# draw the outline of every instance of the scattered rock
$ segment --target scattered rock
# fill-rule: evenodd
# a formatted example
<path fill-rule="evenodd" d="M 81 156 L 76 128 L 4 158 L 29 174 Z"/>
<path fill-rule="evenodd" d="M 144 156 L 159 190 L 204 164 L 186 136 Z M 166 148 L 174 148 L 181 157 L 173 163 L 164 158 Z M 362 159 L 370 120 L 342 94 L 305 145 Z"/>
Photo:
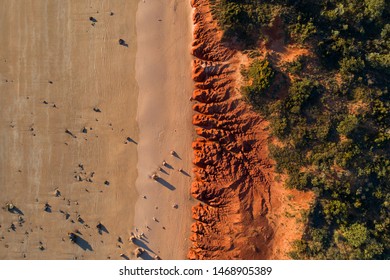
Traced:
<path fill-rule="evenodd" d="M 6 203 L 6 210 L 10 211 L 11 213 L 15 208 L 15 207 L 13 203 Z"/>
<path fill-rule="evenodd" d="M 73 138 L 77 138 L 70 130 L 66 129 L 65 132 L 66 133 L 73 137 Z"/>
<path fill-rule="evenodd" d="M 75 243 L 77 240 L 77 235 L 71 232 L 69 232 L 68 235 L 69 240 L 73 243 Z"/>
<path fill-rule="evenodd" d="M 132 234 L 129 239 L 130 242 L 134 243 L 137 238 L 135 238 L 137 237 Z"/>
<path fill-rule="evenodd" d="M 123 46 L 128 47 L 128 45 L 125 40 L 121 39 L 118 40 L 120 41 L 118 41 L 121 46 Z"/>
<path fill-rule="evenodd" d="M 100 221 L 96 226 L 97 229 L 101 230 L 103 227 L 102 223 Z"/>
<path fill-rule="evenodd" d="M 145 251 L 143 248 L 138 247 L 138 249 L 137 247 L 134 251 L 134 254 L 137 258 L 141 256 Z"/>
<path fill-rule="evenodd" d="M 77 221 L 81 223 L 84 223 L 84 221 L 79 214 L 78 216 L 77 214 Z"/>
<path fill-rule="evenodd" d="M 54 191 L 54 195 L 57 197 L 61 196 L 61 192 L 57 189 Z"/>

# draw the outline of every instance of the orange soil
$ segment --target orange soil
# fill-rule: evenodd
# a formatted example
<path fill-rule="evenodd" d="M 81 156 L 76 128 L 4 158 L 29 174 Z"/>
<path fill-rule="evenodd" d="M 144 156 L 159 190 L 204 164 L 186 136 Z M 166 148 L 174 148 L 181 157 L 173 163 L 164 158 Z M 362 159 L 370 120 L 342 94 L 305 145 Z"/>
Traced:
<path fill-rule="evenodd" d="M 228 48 L 221 43 L 221 33 L 212 17 L 208 0 L 192 0 L 194 29 L 192 53 L 195 57 L 193 61 L 193 79 L 196 85 L 192 96 L 195 103 L 193 107 L 194 113 L 193 120 L 198 138 L 193 141 L 194 159 L 194 178 L 191 189 L 192 196 L 202 202 L 192 208 L 192 214 L 195 221 L 192 226 L 191 247 L 187 256 L 191 259 L 285 259 L 293 240 L 301 238 L 304 224 L 297 222 L 297 212 L 308 209 L 312 194 L 283 189 L 283 180 L 275 182 L 274 163 L 269 157 L 268 146 L 269 139 L 268 124 L 259 114 L 252 111 L 249 105 L 240 99 L 240 94 L 236 89 L 240 86 L 237 78 L 242 57 L 240 53 Z"/>

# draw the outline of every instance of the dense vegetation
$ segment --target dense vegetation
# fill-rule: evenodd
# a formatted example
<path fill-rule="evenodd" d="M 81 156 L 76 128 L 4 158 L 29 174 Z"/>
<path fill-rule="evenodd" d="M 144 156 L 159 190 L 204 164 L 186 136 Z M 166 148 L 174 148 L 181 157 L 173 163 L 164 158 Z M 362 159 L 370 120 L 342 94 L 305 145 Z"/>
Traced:
<path fill-rule="evenodd" d="M 297 240 L 290 257 L 301 259 L 390 259 L 390 116 L 389 112 L 390 36 L 390 3 L 386 0 L 261 0 L 214 0 L 213 11 L 225 33 L 225 39 L 245 49 L 253 48 L 259 40 L 267 40 L 265 30 L 277 15 L 282 19 L 287 43 L 299 44 L 312 50 L 316 59 L 301 57 L 283 67 L 276 67 L 267 59 L 256 59 L 251 66 L 242 72 L 249 82 L 242 90 L 247 100 L 271 121 L 273 135 L 282 141 L 282 146 L 270 146 L 271 152 L 277 163 L 277 171 L 288 174 L 287 187 L 314 191 L 317 199 L 310 212 L 303 240 Z M 282 95 L 282 87 L 287 88 Z"/>

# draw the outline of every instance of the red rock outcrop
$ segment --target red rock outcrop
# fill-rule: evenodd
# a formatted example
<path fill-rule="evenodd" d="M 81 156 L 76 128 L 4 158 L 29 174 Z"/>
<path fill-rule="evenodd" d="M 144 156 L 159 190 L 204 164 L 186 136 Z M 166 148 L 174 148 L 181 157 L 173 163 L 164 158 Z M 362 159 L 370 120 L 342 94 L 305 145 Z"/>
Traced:
<path fill-rule="evenodd" d="M 193 142 L 194 160 L 194 178 L 191 189 L 192 196 L 202 202 L 192 208 L 194 223 L 192 227 L 192 246 L 188 255 L 189 259 L 264 259 L 268 257 L 272 243 L 273 231 L 266 216 L 271 207 L 270 190 L 270 174 L 272 165 L 267 157 L 267 142 L 266 123 L 259 115 L 253 112 L 247 104 L 240 99 L 232 73 L 236 73 L 238 66 L 238 54 L 221 43 L 221 33 L 211 15 L 208 0 L 193 0 L 194 39 L 192 44 L 193 64 L 193 79 L 195 83 L 195 89 L 193 93 L 194 109 L 193 123 L 196 127 L 196 133 L 199 137 Z"/>
<path fill-rule="evenodd" d="M 195 221 L 191 227 L 192 234 L 190 238 L 192 245 L 188 254 L 188 259 L 285 259 L 293 241 L 302 237 L 304 223 L 296 222 L 303 217 L 303 210 L 307 210 L 314 194 L 300 192 L 296 190 L 288 190 L 283 187 L 283 176 L 279 176 L 280 180 L 275 180 L 274 163 L 269 157 L 268 146 L 269 137 L 268 122 L 252 110 L 250 106 L 242 100 L 239 91 L 240 85 L 239 64 L 244 60 L 242 54 L 221 43 L 222 34 L 211 14 L 209 0 L 192 0 L 194 29 L 192 51 L 194 58 L 192 71 L 195 88 L 192 96 L 194 113 L 193 120 L 197 136 L 192 145 L 194 156 L 194 177 L 191 187 L 192 196 L 201 202 L 192 208 L 192 216 Z M 301 217 L 293 218 L 301 213 Z"/>

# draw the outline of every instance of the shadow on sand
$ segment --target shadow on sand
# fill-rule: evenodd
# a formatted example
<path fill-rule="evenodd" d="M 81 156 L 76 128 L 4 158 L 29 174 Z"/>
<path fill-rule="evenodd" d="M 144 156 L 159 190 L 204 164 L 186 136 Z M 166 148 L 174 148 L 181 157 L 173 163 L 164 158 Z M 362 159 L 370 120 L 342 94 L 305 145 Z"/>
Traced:
<path fill-rule="evenodd" d="M 167 175 L 169 175 L 169 173 L 165 170 L 162 168 L 160 168 L 159 171 Z"/>
<path fill-rule="evenodd" d="M 169 169 L 173 170 L 174 169 L 173 166 L 166 162 L 165 161 L 165 165 L 163 165 Z"/>
<path fill-rule="evenodd" d="M 191 175 L 185 171 L 183 170 L 179 171 L 184 175 L 188 177 L 191 177 Z"/>
<path fill-rule="evenodd" d="M 127 137 L 127 141 L 130 142 L 134 143 L 134 144 L 138 145 L 138 142 L 137 142 L 133 139 L 131 137 Z"/>
<path fill-rule="evenodd" d="M 88 241 L 87 241 L 79 235 L 77 235 L 77 240 L 76 238 L 75 244 L 76 244 L 85 251 L 90 250 L 88 251 L 93 251 L 92 247 L 91 246 Z"/>
<path fill-rule="evenodd" d="M 154 251 L 150 249 L 148 245 L 146 244 L 144 240 L 140 239 L 136 239 L 135 241 L 134 239 L 134 244 L 139 247 L 145 249 L 145 250 L 150 252 L 154 254 Z"/>
<path fill-rule="evenodd" d="M 157 180 L 156 178 L 156 181 L 170 190 L 172 190 L 172 191 L 176 189 L 174 186 L 162 178 L 158 178 Z"/>
<path fill-rule="evenodd" d="M 126 43 L 126 41 L 122 39 L 118 39 L 120 40 L 118 41 L 120 45 L 125 47 L 129 47 L 128 43 Z"/>
<path fill-rule="evenodd" d="M 146 250 L 140 257 L 141 259 L 146 260 L 154 260 L 154 259 Z"/>
<path fill-rule="evenodd" d="M 97 226 L 99 234 L 102 235 L 103 233 L 104 232 L 108 234 L 109 234 L 109 232 L 107 228 L 102 224 L 101 223 Z"/>
<path fill-rule="evenodd" d="M 24 215 L 24 214 L 18 207 L 14 206 L 12 209 L 8 210 L 9 212 L 15 214 Z"/>
<path fill-rule="evenodd" d="M 172 152 L 172 156 L 173 156 L 181 160 L 181 158 L 176 151 L 174 151 Z"/>

